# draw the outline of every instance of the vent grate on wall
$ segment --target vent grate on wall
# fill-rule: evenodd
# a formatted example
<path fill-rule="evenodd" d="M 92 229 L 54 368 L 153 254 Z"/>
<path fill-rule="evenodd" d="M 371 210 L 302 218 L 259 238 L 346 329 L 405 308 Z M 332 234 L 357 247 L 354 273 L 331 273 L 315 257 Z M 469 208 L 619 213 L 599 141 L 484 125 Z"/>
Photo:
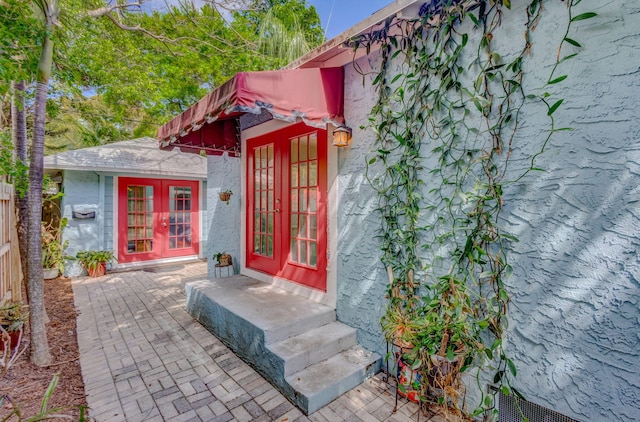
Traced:
<path fill-rule="evenodd" d="M 504 395 L 501 391 L 498 393 L 499 413 L 499 422 L 523 422 L 523 415 L 531 422 L 577 422 L 577 420 L 571 418 L 532 402 L 520 399 L 514 396 L 510 396 Z"/>

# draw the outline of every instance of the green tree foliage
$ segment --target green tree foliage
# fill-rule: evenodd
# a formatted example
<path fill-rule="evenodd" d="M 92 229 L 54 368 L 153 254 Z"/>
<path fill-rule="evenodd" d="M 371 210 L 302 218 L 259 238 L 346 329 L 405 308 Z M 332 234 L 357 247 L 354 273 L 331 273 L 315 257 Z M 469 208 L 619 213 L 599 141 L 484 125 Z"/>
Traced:
<path fill-rule="evenodd" d="M 281 21 L 288 34 L 303 33 L 307 50 L 323 41 L 318 13 L 303 0 L 287 0 L 254 7 L 251 11 L 223 13 L 210 2 L 199 8 L 186 4 L 170 7 L 166 12 L 147 14 L 131 11 L 120 11 L 123 24 L 115 24 L 111 19 L 93 19 L 89 16 L 79 19 L 74 26 L 74 34 L 67 46 L 68 65 L 74 68 L 68 71 L 82 72 L 74 78 L 94 91 L 106 107 L 104 122 L 113 124 L 133 135 L 154 135 L 158 126 L 183 111 L 213 89 L 240 71 L 266 70 L 281 67 L 292 58 L 279 49 L 264 48 L 265 33 L 261 33 L 261 25 L 266 19 L 270 22 Z M 144 30 L 122 31 L 124 25 L 129 28 L 144 28 Z"/>
<path fill-rule="evenodd" d="M 53 59 L 54 64 L 47 107 L 46 153 L 97 145 L 145 135 L 154 136 L 158 126 L 178 114 L 239 71 L 267 70 L 281 67 L 294 57 L 282 45 L 302 45 L 305 50 L 292 50 L 296 56 L 320 44 L 324 39 L 317 11 L 304 0 L 251 1 L 248 9 L 229 12 L 212 0 L 199 9 L 188 3 L 175 5 L 161 12 L 144 13 L 138 8 L 113 9 L 110 19 L 102 9 L 107 3 L 100 0 L 60 0 L 61 13 L 59 25 L 53 35 L 56 46 Z M 0 78 L 8 88 L 9 81 L 21 78 L 32 82 L 42 42 L 42 29 L 30 0 L 3 0 L 0 4 Z M 266 21 L 284 28 L 284 42 L 262 24 Z M 33 99 L 27 102 L 27 110 L 33 107 Z M 9 127 L 6 120 L 1 126 Z"/>
<path fill-rule="evenodd" d="M 31 0 L 1 0 L 0 5 L 0 82 L 0 96 L 6 95 L 11 85 L 10 81 L 32 78 L 36 68 L 43 29 L 39 23 L 33 9 L 33 4 Z"/>

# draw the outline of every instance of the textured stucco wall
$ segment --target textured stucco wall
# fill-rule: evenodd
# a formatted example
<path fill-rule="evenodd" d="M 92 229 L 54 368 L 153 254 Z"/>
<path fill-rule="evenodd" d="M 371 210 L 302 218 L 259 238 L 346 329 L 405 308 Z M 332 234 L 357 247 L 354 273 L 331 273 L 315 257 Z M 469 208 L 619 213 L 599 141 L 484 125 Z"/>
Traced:
<path fill-rule="evenodd" d="M 370 78 L 364 86 L 361 75 L 356 72 L 352 66 L 347 66 L 345 74 L 345 121 L 353 129 L 352 146 L 338 151 L 338 174 L 337 178 L 339 207 L 338 218 L 338 241 L 337 262 L 338 274 L 336 311 L 338 320 L 358 329 L 358 342 L 368 349 L 385 357 L 386 351 L 379 322 L 385 308 L 384 298 L 387 281 L 386 272 L 380 262 L 380 245 L 376 237 L 381 223 L 375 211 L 377 200 L 365 176 L 366 154 L 370 149 L 373 138 L 372 134 L 359 129 L 367 120 L 367 114 L 374 104 L 375 99 L 370 88 Z M 376 58 L 366 58 L 359 61 L 359 66 L 369 68 L 369 61 L 377 62 Z"/>
<path fill-rule="evenodd" d="M 207 239 L 204 248 L 204 256 L 207 260 L 209 277 L 213 277 L 215 260 L 211 257 L 218 252 L 226 252 L 232 255 L 235 272 L 239 273 L 240 241 L 241 208 L 240 158 L 225 156 L 208 156 L 208 174 L 206 188 L 207 215 L 204 227 Z M 218 193 L 231 188 L 233 194 L 228 205 L 219 199 Z"/>
<path fill-rule="evenodd" d="M 104 214 L 104 250 L 116 250 L 113 241 L 115 221 L 114 220 L 114 193 L 113 191 L 114 187 L 113 183 L 114 179 L 113 176 L 105 176 L 104 181 L 105 185 L 104 190 L 104 195 L 105 195 L 103 208 Z"/>
<path fill-rule="evenodd" d="M 576 25 L 571 36 L 585 46 L 578 57 L 561 65 L 561 74 L 569 74 L 567 81 L 554 87 L 553 98 L 565 98 L 565 104 L 554 114 L 560 127 L 569 126 L 575 130 L 555 134 L 545 154 L 535 164 L 547 171 L 535 173 L 506 189 L 502 224 L 521 240 L 512 246 L 509 257 L 514 272 L 508 282 L 512 298 L 507 348 L 519 369 L 515 385 L 530 400 L 581 420 L 638 420 L 640 412 L 640 261 L 638 256 L 640 217 L 640 119 L 636 116 L 640 106 L 640 10 L 639 2 L 584 0 L 574 12 L 596 11 L 599 17 Z M 385 351 L 378 324 L 384 305 L 386 275 L 379 261 L 379 245 L 374 236 L 380 223 L 374 211 L 375 198 L 364 177 L 365 153 L 372 147 L 373 133 L 356 129 L 365 124 L 373 102 L 370 77 L 364 78 L 349 64 L 346 68 L 345 115 L 347 124 L 355 129 L 353 147 L 340 152 L 339 283 L 337 313 L 340 320 L 359 329 L 359 342 L 382 355 Z M 528 61 L 528 86 L 531 90 L 548 76 L 566 20 L 566 4 L 556 0 L 545 2 L 544 16 L 534 34 L 534 45 Z M 515 141 L 519 157 L 528 157 L 539 149 L 541 131 L 549 127 L 545 111 L 533 106 L 525 111 L 522 130 Z M 523 20 L 510 18 L 522 13 L 523 1 L 514 2 L 514 12 L 506 12 L 500 32 L 521 38 Z M 374 56 L 362 58 L 358 64 L 366 72 L 378 60 Z M 516 175 L 527 163 L 514 157 L 511 175 Z M 499 43 L 500 33 L 493 37 Z"/>
<path fill-rule="evenodd" d="M 64 195 L 61 202 L 62 216 L 68 218 L 68 224 L 63 233 L 63 239 L 70 241 L 66 253 L 71 256 L 82 250 L 98 250 L 103 248 L 99 241 L 100 237 L 100 213 L 104 212 L 99 208 L 100 200 L 99 195 L 100 191 L 99 186 L 100 178 L 97 173 L 90 171 L 65 171 L 63 176 L 64 190 Z M 82 274 L 83 270 L 75 261 L 69 261 L 65 269 L 66 275 L 75 276 Z M 72 211 L 96 211 L 96 219 L 72 219 Z"/>

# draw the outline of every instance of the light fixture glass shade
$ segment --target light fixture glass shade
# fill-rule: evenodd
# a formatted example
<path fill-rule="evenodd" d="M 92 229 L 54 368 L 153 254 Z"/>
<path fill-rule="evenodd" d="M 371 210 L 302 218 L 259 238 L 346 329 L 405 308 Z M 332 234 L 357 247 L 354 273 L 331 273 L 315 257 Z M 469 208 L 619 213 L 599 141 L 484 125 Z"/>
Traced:
<path fill-rule="evenodd" d="M 339 147 L 346 147 L 350 145 L 352 136 L 351 129 L 345 126 L 340 126 L 332 131 L 333 138 L 332 145 Z"/>

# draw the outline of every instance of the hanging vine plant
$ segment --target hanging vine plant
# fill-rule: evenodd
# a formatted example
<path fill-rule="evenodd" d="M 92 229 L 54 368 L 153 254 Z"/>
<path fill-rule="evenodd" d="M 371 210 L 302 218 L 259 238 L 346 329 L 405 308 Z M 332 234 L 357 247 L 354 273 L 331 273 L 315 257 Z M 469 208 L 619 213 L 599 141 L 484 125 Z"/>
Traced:
<path fill-rule="evenodd" d="M 557 56 L 544 86 L 527 90 L 525 80 L 536 27 L 544 15 L 544 4 L 555 0 L 534 0 L 512 12 L 510 0 L 441 0 L 424 3 L 416 19 L 389 19 L 382 27 L 349 41 L 352 48 L 380 49 L 380 64 L 373 80 L 378 99 L 369 116 L 369 126 L 376 134 L 375 146 L 368 159 L 367 175 L 378 196 L 381 228 L 382 261 L 388 272 L 387 310 L 381 322 L 387 340 L 402 348 L 408 361 L 422 373 L 421 401 L 433 401 L 465 413 L 463 375 L 475 368 L 479 388 L 489 370 L 494 372 L 489 380 L 506 394 L 520 394 L 510 383 L 517 369 L 504 350 L 509 298 L 505 283 L 511 270 L 508 260 L 508 245 L 518 239 L 504 230 L 501 220 L 505 187 L 537 169 L 536 158 L 542 154 L 554 133 L 571 129 L 557 127 L 555 113 L 564 101 L 546 92 L 569 77 L 559 74 L 562 63 L 575 57 L 582 46 L 570 36 L 572 24 L 596 16 L 593 12 L 574 15 L 573 9 L 582 0 L 568 0 L 566 26 L 558 36 Z M 514 177 L 508 170 L 524 111 L 542 106 L 549 123 L 537 141 L 537 152 L 528 158 L 529 166 Z M 518 18 L 524 22 L 524 39 L 497 40 L 504 20 Z M 473 414 L 495 411 L 493 398 L 480 388 L 481 399 Z"/>

